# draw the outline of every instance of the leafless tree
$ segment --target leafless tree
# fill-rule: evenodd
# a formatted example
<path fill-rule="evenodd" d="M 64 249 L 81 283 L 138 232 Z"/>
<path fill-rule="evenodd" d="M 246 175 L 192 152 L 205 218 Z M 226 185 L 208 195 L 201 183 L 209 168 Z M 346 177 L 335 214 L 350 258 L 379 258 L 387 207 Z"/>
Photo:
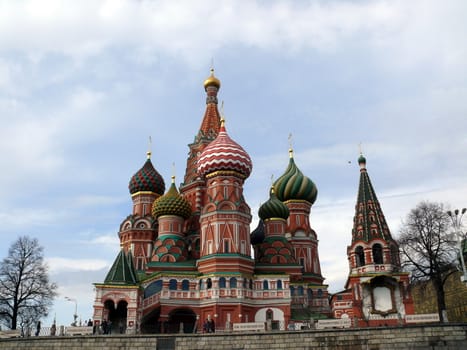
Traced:
<path fill-rule="evenodd" d="M 398 241 L 401 251 L 402 267 L 411 272 L 411 277 L 412 281 L 430 281 L 433 285 L 436 293 L 438 310 L 441 322 L 445 320 L 446 310 L 444 285 L 449 275 L 455 271 L 456 261 L 456 255 L 455 242 L 451 230 L 451 223 L 443 204 L 424 201 L 418 204 L 415 208 L 411 210 L 406 219 L 403 223 Z"/>
<path fill-rule="evenodd" d="M 11 329 L 17 329 L 18 324 L 23 325 L 27 325 L 34 324 L 42 317 L 47 315 L 56 294 L 57 284 L 49 282 L 48 268 L 43 259 L 43 249 L 39 244 L 37 239 L 32 239 L 26 236 L 21 236 L 10 247 L 7 257 L 3 259 L 0 268 L 0 321 Z"/>

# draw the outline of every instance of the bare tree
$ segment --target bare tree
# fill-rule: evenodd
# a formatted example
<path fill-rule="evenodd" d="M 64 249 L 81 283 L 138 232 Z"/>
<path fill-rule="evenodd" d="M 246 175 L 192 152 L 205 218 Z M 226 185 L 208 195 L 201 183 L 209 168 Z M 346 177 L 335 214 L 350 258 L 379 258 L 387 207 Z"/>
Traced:
<path fill-rule="evenodd" d="M 43 259 L 43 249 L 39 244 L 37 239 L 32 239 L 26 236 L 21 236 L 10 247 L 7 257 L 3 259 L 0 269 L 0 320 L 11 329 L 16 329 L 18 325 L 29 325 L 35 323 L 42 317 L 47 315 L 56 294 L 57 284 L 49 282 L 48 268 Z"/>
<path fill-rule="evenodd" d="M 451 222 L 442 204 L 429 202 L 424 201 L 418 204 L 415 208 L 411 210 L 406 219 L 403 223 L 398 241 L 402 254 L 402 267 L 411 272 L 412 281 L 431 281 L 436 292 L 438 311 L 441 321 L 445 321 L 446 310 L 444 286 L 448 276 L 455 271 L 456 261 L 456 255 L 455 242 L 451 233 Z"/>

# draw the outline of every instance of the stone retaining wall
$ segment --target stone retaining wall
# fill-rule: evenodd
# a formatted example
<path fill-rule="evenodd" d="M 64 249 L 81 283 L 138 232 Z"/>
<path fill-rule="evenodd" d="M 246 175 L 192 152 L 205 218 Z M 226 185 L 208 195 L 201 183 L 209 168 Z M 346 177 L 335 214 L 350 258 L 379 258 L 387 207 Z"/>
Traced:
<path fill-rule="evenodd" d="M 407 350 L 421 349 L 446 350 L 456 350 L 467 349 L 467 324 L 450 324 L 446 325 L 416 326 L 405 327 L 310 331 L 239 334 L 176 335 L 126 336 L 119 335 L 105 336 L 46 337 L 36 337 L 16 339 L 6 339 L 0 340 L 0 350 L 95 350 L 204 350 L 208 349 L 225 350 L 270 350 L 279 349 L 302 350 L 320 349 L 339 350 L 384 350 L 388 349 Z"/>

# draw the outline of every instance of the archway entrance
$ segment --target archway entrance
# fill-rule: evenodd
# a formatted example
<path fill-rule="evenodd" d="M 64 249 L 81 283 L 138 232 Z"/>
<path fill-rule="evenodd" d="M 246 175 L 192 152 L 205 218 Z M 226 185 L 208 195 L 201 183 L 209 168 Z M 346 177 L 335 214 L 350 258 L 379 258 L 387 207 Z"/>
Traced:
<path fill-rule="evenodd" d="M 177 309 L 172 311 L 169 315 L 169 319 L 166 325 L 166 333 L 178 333 L 182 331 L 184 333 L 193 333 L 194 328 L 196 321 L 196 314 L 192 310 L 188 309 Z"/>
<path fill-rule="evenodd" d="M 128 303 L 124 300 L 119 301 L 116 307 L 113 300 L 106 300 L 104 304 L 105 310 L 104 315 L 106 315 L 105 320 L 107 324 L 107 333 L 124 333 L 126 330 L 127 313 L 127 309 Z"/>
<path fill-rule="evenodd" d="M 162 333 L 162 327 L 159 317 L 160 319 L 160 308 L 157 308 L 153 310 L 148 314 L 144 316 L 143 317 L 141 325 L 141 333 L 144 334 L 149 334 Z"/>

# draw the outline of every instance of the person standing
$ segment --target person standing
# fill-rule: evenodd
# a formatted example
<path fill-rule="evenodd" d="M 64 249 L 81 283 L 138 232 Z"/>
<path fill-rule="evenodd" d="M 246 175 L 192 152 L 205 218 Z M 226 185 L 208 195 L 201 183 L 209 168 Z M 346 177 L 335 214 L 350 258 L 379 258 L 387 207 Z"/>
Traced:
<path fill-rule="evenodd" d="M 39 336 L 41 328 L 41 324 L 40 319 L 37 323 L 36 327 L 36 331 L 35 336 Z"/>

